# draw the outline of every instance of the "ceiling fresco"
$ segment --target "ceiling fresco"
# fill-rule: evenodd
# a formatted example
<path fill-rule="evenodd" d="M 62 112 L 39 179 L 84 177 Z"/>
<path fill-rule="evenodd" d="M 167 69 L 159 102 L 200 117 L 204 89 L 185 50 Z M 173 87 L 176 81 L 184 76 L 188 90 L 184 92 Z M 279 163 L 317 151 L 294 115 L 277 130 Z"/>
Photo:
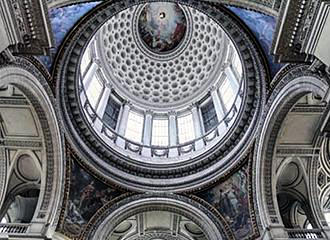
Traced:
<path fill-rule="evenodd" d="M 78 21 L 82 17 L 89 11 L 102 2 L 103 1 L 98 1 L 94 2 L 84 3 L 60 8 L 49 9 L 49 15 L 55 39 L 56 47 L 53 51 L 52 57 L 40 57 L 40 59 L 45 65 L 49 69 L 51 69 L 52 63 L 57 51 L 57 48 L 60 46 L 66 35 L 71 29 Z M 232 11 L 250 28 L 259 42 L 263 49 L 266 55 L 269 64 L 272 77 L 280 70 L 283 65 L 281 64 L 275 64 L 272 60 L 273 58 L 270 54 L 270 50 L 272 42 L 272 38 L 275 31 L 276 22 L 276 18 L 272 16 L 268 16 L 261 13 L 236 7 L 227 7 Z"/>
<path fill-rule="evenodd" d="M 77 162 L 74 154 L 70 153 L 70 165 L 71 169 L 67 177 L 70 179 L 70 186 L 66 186 L 69 188 L 65 202 L 64 213 L 62 216 L 62 221 L 60 225 L 59 230 L 68 236 L 75 238 L 79 236 L 86 225 L 96 212 L 104 205 L 124 193 L 103 183 L 81 167 Z"/>

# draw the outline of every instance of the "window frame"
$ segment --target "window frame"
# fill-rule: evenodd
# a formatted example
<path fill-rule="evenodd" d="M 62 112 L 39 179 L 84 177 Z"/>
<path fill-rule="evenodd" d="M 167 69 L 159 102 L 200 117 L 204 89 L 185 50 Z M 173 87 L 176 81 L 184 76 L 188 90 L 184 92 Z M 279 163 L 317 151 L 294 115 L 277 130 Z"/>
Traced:
<path fill-rule="evenodd" d="M 178 116 L 177 116 L 176 120 L 177 134 L 177 142 L 180 146 L 180 144 L 184 144 L 188 142 L 194 141 L 196 138 L 195 130 L 194 121 L 193 115 L 191 111 L 188 111 L 184 113 Z M 192 130 L 193 134 L 193 138 L 191 140 L 180 142 L 180 129 L 179 120 L 180 118 L 184 118 L 188 116 L 191 116 Z"/>
<path fill-rule="evenodd" d="M 151 132 L 151 145 L 153 146 L 168 147 L 170 144 L 170 125 L 169 118 L 165 116 L 157 115 L 153 115 L 152 121 Z M 165 145 L 160 145 L 154 144 L 153 138 L 154 136 L 154 125 L 155 121 L 167 121 L 167 144 Z"/>

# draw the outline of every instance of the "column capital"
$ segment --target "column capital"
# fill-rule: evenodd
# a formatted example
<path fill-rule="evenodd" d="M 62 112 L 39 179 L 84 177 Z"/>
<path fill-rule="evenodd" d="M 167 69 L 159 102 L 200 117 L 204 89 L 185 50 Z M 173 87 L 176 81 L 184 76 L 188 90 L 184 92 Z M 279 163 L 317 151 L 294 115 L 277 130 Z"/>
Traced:
<path fill-rule="evenodd" d="M 125 100 L 122 102 L 123 106 L 127 106 L 131 108 L 132 108 L 133 105 L 130 100 Z"/>
<path fill-rule="evenodd" d="M 113 89 L 113 84 L 112 84 L 108 82 L 106 82 L 105 85 L 105 87 L 111 90 Z"/>
<path fill-rule="evenodd" d="M 146 110 L 144 111 L 145 115 L 149 115 L 153 116 L 155 114 L 153 110 L 147 109 L 149 110 Z"/>
<path fill-rule="evenodd" d="M 209 93 L 216 92 L 217 88 L 216 86 L 211 86 L 209 89 Z"/>
<path fill-rule="evenodd" d="M 223 72 L 229 67 L 232 65 L 231 62 L 226 61 L 226 62 L 222 64 L 220 69 L 221 71 L 222 72 Z"/>
<path fill-rule="evenodd" d="M 175 116 L 176 118 L 177 114 L 178 116 L 177 111 L 172 110 L 170 111 L 166 114 L 170 117 L 171 116 Z"/>
<path fill-rule="evenodd" d="M 92 62 L 97 64 L 99 68 L 100 66 L 101 68 L 102 63 L 101 65 L 101 60 L 99 58 L 95 57 L 93 57 L 92 60 Z"/>
<path fill-rule="evenodd" d="M 190 104 L 188 108 L 188 110 L 192 111 L 193 109 L 197 109 L 199 105 L 197 102 L 194 102 Z"/>

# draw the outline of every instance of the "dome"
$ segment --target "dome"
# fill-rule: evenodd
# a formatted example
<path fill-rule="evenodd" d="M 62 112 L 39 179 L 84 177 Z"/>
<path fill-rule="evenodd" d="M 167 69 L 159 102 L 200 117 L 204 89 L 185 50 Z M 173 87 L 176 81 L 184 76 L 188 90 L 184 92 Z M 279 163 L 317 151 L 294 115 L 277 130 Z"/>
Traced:
<path fill-rule="evenodd" d="M 240 60 L 237 52 L 224 30 L 214 20 L 203 13 L 193 8 L 179 4 L 160 2 L 135 5 L 114 16 L 106 22 L 96 34 L 98 39 L 95 43 L 95 47 L 106 81 L 110 83 L 119 95 L 144 109 L 169 111 L 179 109 L 193 103 L 204 97 L 212 86 L 218 85 L 222 74 L 225 70 L 225 64 L 236 60 L 238 76 L 242 71 Z M 161 13 L 172 15 L 173 22 L 163 19 L 158 22 L 153 20 Z M 240 85 L 240 75 L 233 84 Z M 147 12 L 152 10 L 156 15 L 149 16 Z M 163 45 L 164 50 L 159 49 L 159 45 Z M 156 36 L 157 32 L 164 34 Z M 160 36 L 163 40 L 156 40 Z"/>
<path fill-rule="evenodd" d="M 262 68 L 258 67 L 251 50 L 253 43 L 244 35 L 237 35 L 238 28 L 232 28 L 237 23 L 222 9 L 215 10 L 208 5 L 204 5 L 207 11 L 197 4 L 192 4 L 157 1 L 148 3 L 124 4 L 115 11 L 111 10 L 112 5 L 104 7 L 104 14 L 97 12 L 95 16 L 100 22 L 82 22 L 81 26 L 86 30 L 69 48 L 78 43 L 76 52 L 81 56 L 70 68 L 75 73 L 63 81 L 63 90 L 70 88 L 75 93 L 71 94 L 63 92 L 63 96 L 73 97 L 72 101 L 79 102 L 75 111 L 68 104 L 71 100 L 65 100 L 64 106 L 69 112 L 63 116 L 74 125 L 71 130 L 77 133 L 73 140 L 86 144 L 85 137 L 93 139 L 86 157 L 88 163 L 106 172 L 105 177 L 109 177 L 108 172 L 112 172 L 111 168 L 118 168 L 132 176 L 141 176 L 143 181 L 149 182 L 148 178 L 156 178 L 160 185 L 167 185 L 161 178 L 173 178 L 192 175 L 212 169 L 222 171 L 235 165 L 233 152 L 227 148 L 230 144 L 232 150 L 252 135 L 244 138 L 246 133 L 257 120 L 257 110 L 263 87 L 254 88 L 259 84 Z M 84 130 L 80 133 L 80 123 Z M 222 151 L 222 146 L 226 147 L 227 151 Z M 209 163 L 201 163 L 209 158 Z M 80 117 L 73 117 L 76 112 Z M 182 176 L 181 169 L 186 172 Z M 135 170 L 128 170 L 131 166 Z"/>

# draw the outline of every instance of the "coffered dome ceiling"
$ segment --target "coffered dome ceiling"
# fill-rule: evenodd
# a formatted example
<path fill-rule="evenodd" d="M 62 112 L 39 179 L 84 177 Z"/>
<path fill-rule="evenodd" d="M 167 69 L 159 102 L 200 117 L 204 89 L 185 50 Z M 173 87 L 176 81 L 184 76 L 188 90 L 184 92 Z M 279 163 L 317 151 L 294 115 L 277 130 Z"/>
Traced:
<path fill-rule="evenodd" d="M 207 15 L 191 7 L 174 3 L 156 2 L 152 3 L 135 5 L 117 14 L 107 21 L 98 33 L 98 43 L 97 50 L 108 81 L 112 83 L 119 91 L 121 95 L 144 107 L 155 109 L 176 109 L 197 100 L 206 94 L 209 89 L 219 78 L 231 42 L 220 25 Z"/>
<path fill-rule="evenodd" d="M 229 11 L 221 5 L 215 5 L 204 2 L 188 1 L 162 2 L 120 1 L 120 3 L 105 2 L 99 5 L 78 23 L 74 30 L 67 37 L 66 44 L 60 51 L 57 58 L 55 76 L 59 85 L 57 94 L 63 123 L 67 131 L 69 140 L 77 149 L 83 162 L 103 178 L 131 189 L 156 191 L 168 189 L 178 191 L 198 188 L 222 176 L 239 164 L 239 156 L 246 154 L 256 133 L 262 106 L 265 99 L 265 91 L 266 73 L 263 56 L 253 37 L 244 25 Z M 107 135 L 102 124 L 98 127 L 98 117 L 94 110 L 86 104 L 81 96 L 84 91 L 82 66 L 90 64 L 98 66 L 97 77 L 109 94 L 115 93 L 122 105 L 120 114 L 127 110 L 125 103 L 130 102 L 132 109 L 138 114 L 151 110 L 159 114 L 184 111 L 192 111 L 190 106 L 202 107 L 203 101 L 211 99 L 211 91 L 221 92 L 221 86 L 229 73 L 225 71 L 234 64 L 231 55 L 237 56 L 240 75 L 236 93 L 231 95 L 239 101 L 232 105 L 235 111 L 218 121 L 226 128 L 222 131 L 220 125 L 212 130 L 213 137 L 195 135 L 195 140 L 188 145 L 195 152 L 191 155 L 186 155 L 181 145 L 175 145 L 177 155 L 169 160 L 168 152 L 174 145 L 154 149 L 145 143 L 134 145 L 138 140 L 128 140 L 121 134 Z M 152 153 L 158 156 L 157 164 L 150 157 L 138 158 L 140 153 L 146 148 L 151 148 Z M 99 59 L 90 63 L 84 61 L 87 52 L 92 53 L 92 58 Z M 119 145 L 119 141 L 124 141 L 120 151 L 116 150 L 113 145 Z M 165 154 L 157 155 L 157 149 L 164 149 Z M 219 139 L 205 147 L 214 137 Z M 95 92 L 91 92 L 87 98 L 92 97 Z M 220 96 L 226 95 L 226 90 Z"/>

